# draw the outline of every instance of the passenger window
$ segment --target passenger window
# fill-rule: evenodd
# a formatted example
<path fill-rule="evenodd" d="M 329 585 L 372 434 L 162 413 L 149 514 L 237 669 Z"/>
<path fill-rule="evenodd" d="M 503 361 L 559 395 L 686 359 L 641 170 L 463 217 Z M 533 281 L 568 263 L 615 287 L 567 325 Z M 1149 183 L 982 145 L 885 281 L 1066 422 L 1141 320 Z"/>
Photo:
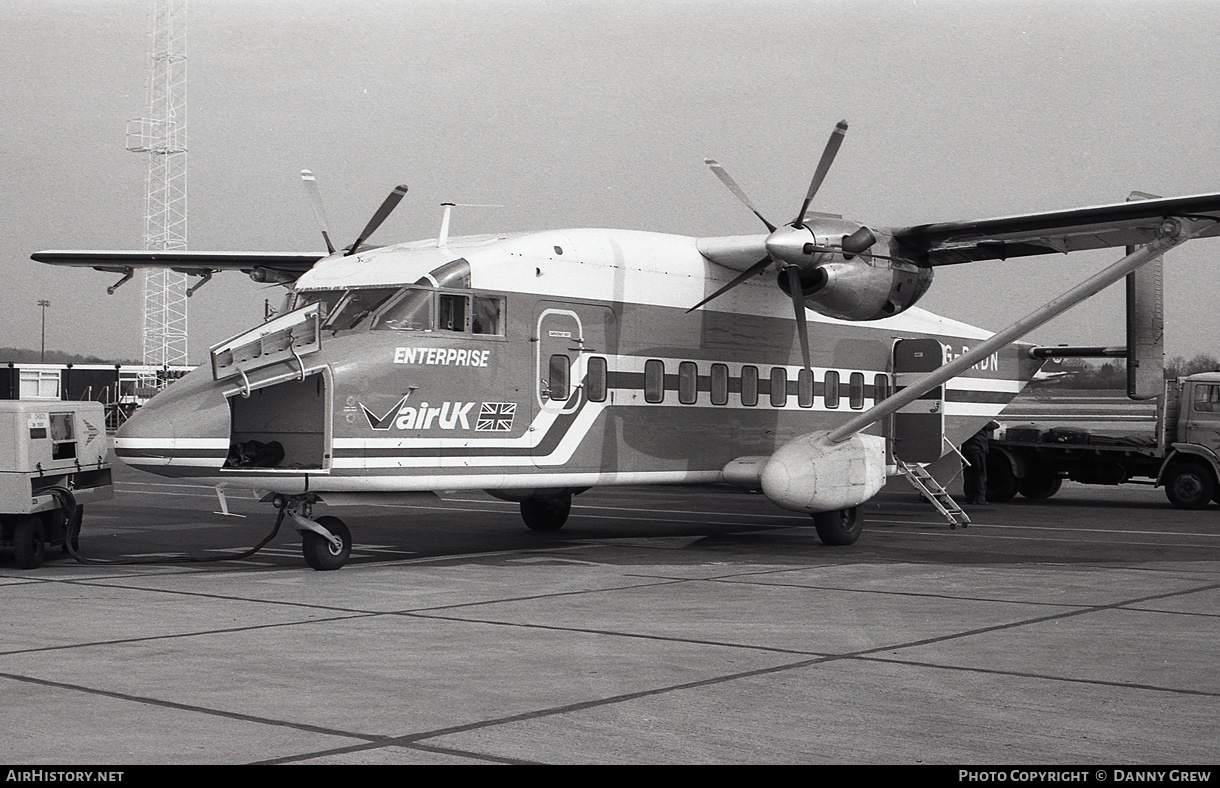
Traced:
<path fill-rule="evenodd" d="M 467 313 L 468 297 L 463 295 L 449 294 L 440 294 L 438 298 L 438 327 L 443 330 L 458 332 L 465 332 L 467 328 Z"/>
<path fill-rule="evenodd" d="M 839 387 L 840 377 L 838 371 L 827 371 L 824 383 L 824 401 L 825 407 L 831 409 L 838 408 L 839 404 Z"/>
<path fill-rule="evenodd" d="M 784 407 L 787 402 L 787 369 L 779 367 L 775 367 L 771 369 L 770 380 L 770 399 L 772 407 Z"/>
<path fill-rule="evenodd" d="M 710 399 L 713 405 L 725 405 L 728 401 L 728 387 L 729 371 L 727 366 L 723 364 L 713 364 L 711 368 L 710 393 Z"/>
<path fill-rule="evenodd" d="M 664 361 L 654 359 L 646 361 L 644 386 L 646 403 L 661 403 L 664 398 Z"/>
<path fill-rule="evenodd" d="M 809 408 L 813 406 L 814 400 L 814 380 L 812 372 L 808 369 L 802 368 L 798 374 L 798 405 L 802 408 Z"/>
<path fill-rule="evenodd" d="M 741 400 L 743 405 L 749 406 L 753 406 L 757 405 L 758 399 L 758 384 L 759 376 L 758 369 L 753 366 L 743 366 L 741 374 Z"/>
<path fill-rule="evenodd" d="M 849 404 L 852 409 L 861 409 L 864 407 L 865 395 L 865 381 L 864 374 L 860 372 L 854 372 L 850 374 L 849 385 Z"/>
<path fill-rule="evenodd" d="M 679 402 L 683 404 L 692 404 L 696 402 L 697 398 L 697 365 L 693 362 L 681 362 L 679 366 Z"/>
<path fill-rule="evenodd" d="M 586 394 L 589 400 L 595 402 L 604 402 L 607 397 L 607 359 L 600 357 L 590 357 L 588 363 L 586 377 Z"/>
<path fill-rule="evenodd" d="M 889 394 L 889 384 L 888 377 L 883 374 L 877 374 L 874 379 L 874 404 L 879 403 L 888 398 Z"/>
<path fill-rule="evenodd" d="M 474 296 L 473 301 L 471 328 L 473 334 L 500 336 L 504 336 L 503 321 L 503 309 L 504 299 L 499 297 L 483 296 Z"/>
<path fill-rule="evenodd" d="M 550 401 L 566 402 L 570 393 L 570 383 L 569 379 L 570 369 L 570 358 L 562 353 L 550 356 L 547 391 Z"/>

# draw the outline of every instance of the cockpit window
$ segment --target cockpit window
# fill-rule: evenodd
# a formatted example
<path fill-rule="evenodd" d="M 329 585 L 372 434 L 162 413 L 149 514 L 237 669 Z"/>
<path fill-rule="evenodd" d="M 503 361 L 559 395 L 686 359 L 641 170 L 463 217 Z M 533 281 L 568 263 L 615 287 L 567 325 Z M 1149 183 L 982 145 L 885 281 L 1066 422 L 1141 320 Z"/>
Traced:
<path fill-rule="evenodd" d="M 351 290 L 333 309 L 323 328 L 333 330 L 346 330 L 354 327 L 397 292 L 399 288 L 372 288 Z"/>
<path fill-rule="evenodd" d="M 393 302 L 380 313 L 374 324 L 373 329 L 405 331 L 432 331 L 434 327 L 433 290 L 418 288 L 407 288 L 402 297 Z"/>
<path fill-rule="evenodd" d="M 468 297 L 463 295 L 445 293 L 438 296 L 438 329 L 459 332 L 463 332 L 467 330 Z"/>
<path fill-rule="evenodd" d="M 483 296 L 474 296 L 471 326 L 472 333 L 497 336 L 504 336 L 502 319 L 504 299 L 499 297 Z"/>

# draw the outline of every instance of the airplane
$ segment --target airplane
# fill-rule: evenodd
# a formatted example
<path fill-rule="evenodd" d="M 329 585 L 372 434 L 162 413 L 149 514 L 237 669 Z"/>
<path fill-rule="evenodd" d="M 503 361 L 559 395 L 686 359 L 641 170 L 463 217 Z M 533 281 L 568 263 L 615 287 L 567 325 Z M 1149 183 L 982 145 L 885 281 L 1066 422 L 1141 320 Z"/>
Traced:
<path fill-rule="evenodd" d="M 843 141 L 847 123 L 832 131 L 796 217 L 783 224 L 767 220 L 720 163 L 706 159 L 710 171 L 766 226 L 766 233 L 700 238 L 634 230 L 580 229 L 449 237 L 450 202 L 437 238 L 377 247 L 366 242 L 407 193 L 406 185 L 394 189 L 353 243 L 339 250 L 332 243 L 316 181 L 308 169 L 301 173 L 327 253 L 41 251 L 34 261 L 121 273 L 120 286 L 139 267 L 167 267 L 203 277 L 231 269 L 291 288 L 285 312 L 210 348 L 210 363 L 175 381 L 126 422 L 114 438 L 114 454 L 131 466 L 160 475 L 258 491 L 301 531 L 304 559 L 316 570 L 338 570 L 351 556 L 352 534 L 341 518 L 314 515 L 313 507 L 407 500 L 446 491 L 479 490 L 517 504 L 527 527 L 551 532 L 566 524 L 575 495 L 598 485 L 729 483 L 759 491 L 780 508 L 810 514 L 823 544 L 851 545 L 863 531 L 861 508 L 895 473 L 936 461 L 1000 413 L 1044 364 L 1019 337 L 1190 238 L 1220 236 L 1220 193 L 1146 200 L 979 220 L 884 228 L 809 209 Z M 1127 245 L 1125 257 L 1002 331 L 993 333 L 916 307 L 940 266 Z"/>

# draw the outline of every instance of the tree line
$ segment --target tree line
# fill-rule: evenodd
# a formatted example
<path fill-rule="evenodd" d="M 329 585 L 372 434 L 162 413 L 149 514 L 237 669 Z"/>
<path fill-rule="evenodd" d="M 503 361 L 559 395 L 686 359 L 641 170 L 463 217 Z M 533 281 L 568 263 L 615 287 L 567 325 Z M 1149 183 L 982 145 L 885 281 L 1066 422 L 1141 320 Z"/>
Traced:
<path fill-rule="evenodd" d="M 1084 359 L 1063 359 L 1061 363 L 1051 363 L 1042 368 L 1047 372 L 1065 372 L 1069 374 L 1047 382 L 1061 388 L 1094 389 L 1125 389 L 1127 385 L 1125 358 L 1101 362 Z M 1166 357 L 1164 365 L 1164 378 L 1170 380 L 1201 372 L 1220 371 L 1220 360 L 1208 354 L 1197 354 L 1188 359 L 1182 356 Z"/>

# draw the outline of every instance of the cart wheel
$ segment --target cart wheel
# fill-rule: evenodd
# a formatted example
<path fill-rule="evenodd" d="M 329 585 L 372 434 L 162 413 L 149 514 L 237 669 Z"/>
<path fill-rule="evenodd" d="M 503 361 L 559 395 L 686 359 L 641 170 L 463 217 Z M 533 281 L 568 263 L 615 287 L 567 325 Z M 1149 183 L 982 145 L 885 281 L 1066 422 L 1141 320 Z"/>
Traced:
<path fill-rule="evenodd" d="M 36 515 L 25 515 L 17 518 L 14 530 L 14 544 L 15 560 L 18 567 L 22 569 L 35 569 L 41 565 L 45 554 L 45 534 L 42 519 Z"/>
<path fill-rule="evenodd" d="M 317 523 L 328 530 L 340 540 L 341 545 L 338 549 L 328 540 L 313 531 L 304 531 L 302 535 L 302 546 L 304 557 L 309 566 L 316 570 L 325 571 L 340 569 L 347 561 L 351 552 L 351 540 L 350 531 L 340 519 L 330 516 L 316 517 Z"/>

